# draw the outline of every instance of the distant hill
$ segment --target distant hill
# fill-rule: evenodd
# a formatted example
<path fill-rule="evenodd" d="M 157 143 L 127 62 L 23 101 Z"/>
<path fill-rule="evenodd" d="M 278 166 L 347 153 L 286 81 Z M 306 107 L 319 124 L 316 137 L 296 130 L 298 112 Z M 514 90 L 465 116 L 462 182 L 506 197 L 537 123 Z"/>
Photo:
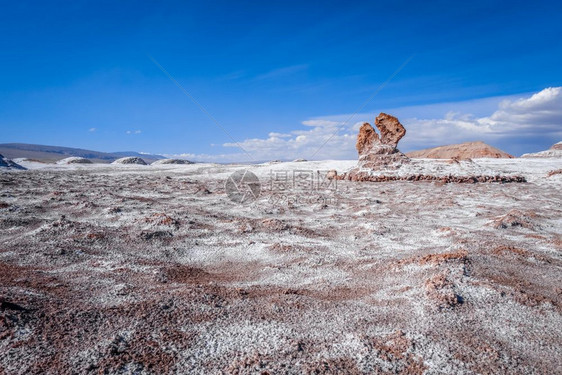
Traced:
<path fill-rule="evenodd" d="M 407 156 L 411 158 L 423 158 L 444 159 L 459 158 L 457 159 L 490 158 L 513 158 L 513 156 L 501 150 L 487 144 L 481 141 L 471 142 L 442 146 L 406 153 Z"/>
<path fill-rule="evenodd" d="M 562 158 L 562 142 L 559 142 L 550 147 L 550 149 L 534 153 L 530 153 L 524 154 L 520 157 L 527 158 Z"/>
<path fill-rule="evenodd" d="M 68 157 L 80 157 L 88 159 L 96 163 L 110 163 L 117 159 L 127 156 L 142 157 L 147 163 L 166 158 L 160 155 L 143 154 L 131 151 L 109 153 L 75 148 L 56 146 L 16 143 L 0 144 L 0 153 L 9 159 L 22 158 L 35 159 L 43 162 L 52 163 Z"/>

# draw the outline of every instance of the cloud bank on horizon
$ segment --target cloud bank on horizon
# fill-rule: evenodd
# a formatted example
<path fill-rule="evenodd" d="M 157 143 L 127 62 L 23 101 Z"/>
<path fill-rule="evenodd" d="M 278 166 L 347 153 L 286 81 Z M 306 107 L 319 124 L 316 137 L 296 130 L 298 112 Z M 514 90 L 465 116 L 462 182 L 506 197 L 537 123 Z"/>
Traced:
<path fill-rule="evenodd" d="M 562 87 L 548 87 L 536 93 L 520 97 L 497 98 L 498 102 L 495 111 L 486 116 L 477 116 L 471 113 L 449 110 L 440 118 L 421 118 L 410 116 L 412 109 L 398 108 L 387 112 L 397 116 L 407 129 L 407 133 L 398 147 L 403 151 L 407 151 L 463 142 L 481 140 L 498 147 L 511 145 L 521 153 L 530 151 L 528 146 L 537 138 L 549 139 L 552 144 L 562 140 Z M 289 132 L 270 132 L 267 138 L 253 138 L 234 143 L 224 143 L 222 147 L 239 149 L 235 152 L 216 154 L 190 154 L 168 155 L 197 161 L 230 162 L 242 161 L 288 160 L 302 158 L 314 160 L 331 159 L 356 159 L 355 143 L 357 131 L 363 122 L 373 123 L 375 113 L 354 115 L 350 122 L 350 115 L 327 116 L 307 120 L 302 122 L 303 127 Z M 450 107 L 466 107 L 461 103 L 450 103 Z M 512 145 L 523 142 L 518 148 Z M 252 156 L 252 160 L 247 156 L 246 152 Z"/>

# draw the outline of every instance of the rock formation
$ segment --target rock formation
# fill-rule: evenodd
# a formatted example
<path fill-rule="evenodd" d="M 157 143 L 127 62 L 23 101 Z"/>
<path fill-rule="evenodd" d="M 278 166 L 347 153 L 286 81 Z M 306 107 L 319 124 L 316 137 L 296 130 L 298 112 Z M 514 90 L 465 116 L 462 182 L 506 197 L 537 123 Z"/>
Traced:
<path fill-rule="evenodd" d="M 381 113 L 375 120 L 375 124 L 381 134 L 381 138 L 380 140 L 382 144 L 390 145 L 396 148 L 399 141 L 406 133 L 405 129 L 396 117 L 383 113 Z"/>
<path fill-rule="evenodd" d="M 480 141 L 468 142 L 457 144 L 442 146 L 410 152 L 405 155 L 411 158 L 420 158 L 443 159 L 452 159 L 463 160 L 481 158 L 513 158 L 513 156 L 501 150 Z"/>
<path fill-rule="evenodd" d="M 161 159 L 153 162 L 151 165 L 167 165 L 171 164 L 178 165 L 193 164 L 193 162 L 188 160 L 182 159 Z"/>
<path fill-rule="evenodd" d="M 65 165 L 74 164 L 92 164 L 92 161 L 88 159 L 80 157 L 70 157 L 57 161 L 57 164 Z"/>
<path fill-rule="evenodd" d="M 125 157 L 116 160 L 111 163 L 112 164 L 130 164 L 143 165 L 147 165 L 147 164 L 142 158 L 136 157 Z"/>
<path fill-rule="evenodd" d="M 550 147 L 550 149 L 534 153 L 527 153 L 522 155 L 521 157 L 526 158 L 561 158 L 562 156 L 562 142 L 559 142 Z"/>
<path fill-rule="evenodd" d="M 0 168 L 17 169 L 21 170 L 25 170 L 26 168 L 23 167 L 9 159 L 0 154 Z"/>
<path fill-rule="evenodd" d="M 457 156 L 453 157 L 454 165 L 450 162 L 429 162 L 411 160 L 397 149 L 398 142 L 406 133 L 405 129 L 396 117 L 382 113 L 374 120 L 379 133 L 368 123 L 364 123 L 359 130 L 356 146 L 359 155 L 358 166 L 343 174 L 332 173 L 329 178 L 341 180 L 380 182 L 395 181 L 435 181 L 441 183 L 467 183 L 490 182 L 504 183 L 513 182 L 526 182 L 525 178 L 521 176 L 488 175 L 484 170 L 469 159 L 461 162 Z"/>
<path fill-rule="evenodd" d="M 409 162 L 408 158 L 396 148 L 399 141 L 406 133 L 405 129 L 396 117 L 382 113 L 375 119 L 375 124 L 380 133 L 380 136 L 369 123 L 365 123 L 361 126 L 357 140 L 356 146 L 359 156 L 359 160 L 357 169 L 369 169 L 374 170 L 393 169 L 397 169 L 405 163 Z"/>

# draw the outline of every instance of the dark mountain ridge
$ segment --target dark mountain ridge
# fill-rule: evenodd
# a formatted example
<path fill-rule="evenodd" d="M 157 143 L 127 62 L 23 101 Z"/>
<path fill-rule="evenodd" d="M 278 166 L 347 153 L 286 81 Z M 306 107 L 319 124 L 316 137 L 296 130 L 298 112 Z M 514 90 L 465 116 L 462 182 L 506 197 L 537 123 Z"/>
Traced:
<path fill-rule="evenodd" d="M 73 156 L 85 158 L 89 159 L 93 162 L 100 163 L 110 163 L 115 160 L 127 156 L 141 157 L 148 163 L 161 159 L 165 159 L 165 157 L 160 155 L 143 154 L 133 151 L 103 152 L 77 148 L 33 144 L 17 143 L 5 143 L 0 145 L 0 153 L 9 159 L 22 158 L 27 158 L 49 163 L 53 163 L 62 159 Z"/>

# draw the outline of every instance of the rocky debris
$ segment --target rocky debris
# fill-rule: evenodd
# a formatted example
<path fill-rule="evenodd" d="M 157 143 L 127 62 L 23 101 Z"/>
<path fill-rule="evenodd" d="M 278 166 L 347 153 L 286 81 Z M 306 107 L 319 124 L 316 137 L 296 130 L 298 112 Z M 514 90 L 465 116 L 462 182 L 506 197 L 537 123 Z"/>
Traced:
<path fill-rule="evenodd" d="M 268 246 L 268 248 L 269 250 L 281 253 L 288 253 L 295 250 L 295 246 L 283 244 L 278 242 L 277 242 Z"/>
<path fill-rule="evenodd" d="M 78 164 L 92 164 L 92 161 L 88 159 L 81 157 L 70 157 L 57 161 L 57 164 L 63 165 Z"/>
<path fill-rule="evenodd" d="M 270 218 L 272 219 L 265 219 L 261 221 L 261 225 L 264 229 L 277 232 L 285 230 L 289 228 L 287 224 L 280 220 Z"/>
<path fill-rule="evenodd" d="M 170 226 L 177 228 L 179 228 L 180 224 L 179 221 L 171 217 L 164 213 L 154 213 L 149 216 L 145 217 L 143 220 L 144 223 L 155 225 Z"/>
<path fill-rule="evenodd" d="M 318 374 L 337 374 L 360 375 L 364 373 L 357 367 L 357 363 L 350 358 L 325 358 L 318 361 L 313 361 L 304 365 L 303 372 L 305 374 L 315 375 Z"/>
<path fill-rule="evenodd" d="M 497 247 L 492 250 L 492 254 L 499 256 L 517 256 L 526 259 L 532 258 L 538 261 L 548 263 L 552 263 L 552 258 L 547 256 L 541 255 L 540 253 L 532 252 L 528 250 L 509 245 L 502 245 Z"/>
<path fill-rule="evenodd" d="M 456 263 L 465 264 L 469 262 L 468 257 L 468 253 L 465 249 L 453 252 L 432 254 L 404 259 L 399 261 L 398 264 L 402 265 L 406 265 L 414 263 L 420 265 L 431 265 L 435 266 L 440 265 L 446 263 Z"/>
<path fill-rule="evenodd" d="M 27 309 L 15 303 L 10 302 L 5 300 L 0 300 L 0 311 L 8 310 L 21 311 L 28 311 Z"/>
<path fill-rule="evenodd" d="M 373 373 L 387 373 L 386 369 L 394 367 L 394 373 L 407 374 L 424 374 L 428 368 L 423 362 L 422 358 L 412 353 L 416 343 L 402 330 L 398 330 L 393 333 L 379 337 L 372 337 L 365 335 L 361 339 L 365 348 L 378 354 L 378 357 L 381 361 Z M 319 373 L 349 373 L 346 368 L 341 372 L 313 372 L 314 374 Z M 357 372 L 362 374 L 365 372 Z"/>
<path fill-rule="evenodd" d="M 204 185 L 198 185 L 195 190 L 194 194 L 197 195 L 208 195 L 213 193 Z"/>
<path fill-rule="evenodd" d="M 521 157 L 524 158 L 562 158 L 562 142 L 558 142 L 552 146 L 547 150 L 542 151 L 534 153 L 527 153 L 522 155 Z"/>
<path fill-rule="evenodd" d="M 510 211 L 506 214 L 495 219 L 492 224 L 497 229 L 506 229 L 512 227 L 521 227 L 529 229 L 535 229 L 534 219 L 536 216 L 536 214 L 531 212 L 529 213 L 525 213 L 519 210 L 514 209 Z"/>
<path fill-rule="evenodd" d="M 333 179 L 337 179 L 338 175 L 336 170 L 329 170 L 326 175 L 326 179 L 332 180 Z"/>
<path fill-rule="evenodd" d="M 304 162 L 308 161 L 308 160 L 300 158 L 298 159 L 293 160 L 293 162 Z"/>
<path fill-rule="evenodd" d="M 101 232 L 91 232 L 86 235 L 86 238 L 89 240 L 100 240 L 105 238 L 106 237 L 105 233 Z"/>
<path fill-rule="evenodd" d="M 25 168 L 11 160 L 7 158 L 0 154 L 0 168 L 16 169 L 20 170 L 24 170 L 27 168 Z"/>
<path fill-rule="evenodd" d="M 170 282 L 185 283 L 200 283 L 204 281 L 208 281 L 212 280 L 212 275 L 200 268 L 194 267 L 187 265 L 181 264 L 177 264 L 170 267 L 163 269 L 160 276 L 160 281 Z"/>
<path fill-rule="evenodd" d="M 140 235 L 140 238 L 146 241 L 154 240 L 159 239 L 166 239 L 174 236 L 173 235 L 170 231 L 142 231 Z"/>
<path fill-rule="evenodd" d="M 549 177 L 553 177 L 551 176 L 562 174 L 562 169 L 557 169 L 559 170 L 553 170 L 548 172 L 546 177 L 548 178 Z"/>
<path fill-rule="evenodd" d="M 179 165 L 194 164 L 194 162 L 188 160 L 182 159 L 161 159 L 153 162 L 151 165 L 166 165 L 170 164 Z"/>
<path fill-rule="evenodd" d="M 456 306 L 463 303 L 463 298 L 455 293 L 455 286 L 448 277 L 446 273 L 440 273 L 425 281 L 425 288 L 427 296 L 437 304 L 437 308 L 440 310 Z"/>
<path fill-rule="evenodd" d="M 287 369 L 285 364 L 278 363 L 272 359 L 271 355 L 266 355 L 262 354 L 257 351 L 252 351 L 251 353 L 239 355 L 232 358 L 230 364 L 217 373 L 231 374 L 235 375 L 250 374 L 261 374 L 265 375 L 274 374 L 288 373 Z M 321 372 L 303 371 L 302 374 L 327 374 L 327 372 Z M 349 371 L 345 373 L 354 374 Z M 292 354 L 296 357 L 296 352 Z"/>
<path fill-rule="evenodd" d="M 409 152 L 406 155 L 411 158 L 451 159 L 458 160 L 464 160 L 476 158 L 513 158 L 515 157 L 501 150 L 480 141 L 475 142 L 467 142 L 459 144 L 455 144 L 431 148 Z"/>
<path fill-rule="evenodd" d="M 404 176 L 388 175 L 372 175 L 367 172 L 363 171 L 352 170 L 352 171 L 336 177 L 339 180 L 363 181 L 374 182 L 407 181 L 435 181 L 445 183 L 477 183 L 486 182 L 509 183 L 522 183 L 527 181 L 524 176 L 501 176 L 500 175 L 492 176 L 481 175 L 477 176 L 455 176 L 451 175 L 447 176 L 438 176 L 418 174 Z"/>
<path fill-rule="evenodd" d="M 131 165 L 129 164 L 140 165 L 147 165 L 147 164 L 142 158 L 136 157 L 125 157 L 116 160 L 111 163 L 112 164 L 124 164 Z"/>
<path fill-rule="evenodd" d="M 239 233 L 250 233 L 254 231 L 255 230 L 254 226 L 250 223 L 246 221 L 242 221 L 238 226 L 236 229 L 236 232 Z"/>

